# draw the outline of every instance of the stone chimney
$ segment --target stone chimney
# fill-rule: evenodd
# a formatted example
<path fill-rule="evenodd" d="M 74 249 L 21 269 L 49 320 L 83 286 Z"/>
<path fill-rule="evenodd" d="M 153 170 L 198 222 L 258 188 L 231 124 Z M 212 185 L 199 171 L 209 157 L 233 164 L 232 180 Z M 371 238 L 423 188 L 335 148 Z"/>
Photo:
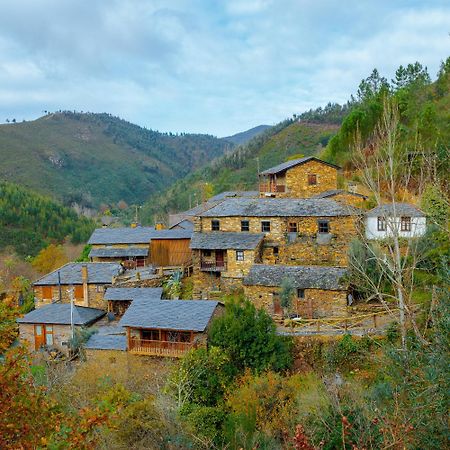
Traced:
<path fill-rule="evenodd" d="M 89 282 L 88 265 L 86 264 L 82 264 L 81 269 L 82 280 L 83 286 L 83 300 L 84 298 L 83 306 L 89 307 L 89 297 L 88 280 Z"/>

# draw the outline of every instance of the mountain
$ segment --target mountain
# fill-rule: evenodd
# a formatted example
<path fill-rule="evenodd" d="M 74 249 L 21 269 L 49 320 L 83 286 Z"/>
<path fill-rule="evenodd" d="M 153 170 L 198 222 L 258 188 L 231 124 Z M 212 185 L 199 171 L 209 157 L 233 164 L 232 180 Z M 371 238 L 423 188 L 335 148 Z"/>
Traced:
<path fill-rule="evenodd" d="M 237 146 L 246 144 L 248 142 L 253 138 L 260 134 L 266 130 L 271 127 L 268 125 L 260 125 L 246 131 L 235 134 L 231 136 L 225 137 L 223 138 L 224 140 L 232 143 Z"/>
<path fill-rule="evenodd" d="M 208 135 L 194 134 L 172 135 L 146 129 L 107 114 L 62 112 L 47 115 L 34 121 L 0 125 L 0 179 L 16 183 L 53 197 L 69 205 L 75 203 L 80 205 L 97 207 L 102 203 L 116 203 L 121 200 L 129 203 L 138 203 L 171 185 L 175 181 L 222 154 L 233 146 L 228 142 Z"/>
<path fill-rule="evenodd" d="M 72 208 L 68 208 L 57 202 L 12 183 L 0 181 L 0 250 L 10 246 L 21 256 L 36 255 L 39 251 L 51 242 L 61 242 L 68 237 L 74 243 L 86 242 L 95 227 L 94 222 L 77 214 Z"/>
<path fill-rule="evenodd" d="M 147 223 L 153 223 L 156 214 L 163 218 L 165 213 L 183 210 L 212 194 L 216 194 L 223 191 L 250 190 L 257 189 L 258 179 L 258 169 L 263 170 L 280 163 L 293 156 L 306 156 L 317 154 L 323 150 L 329 141 L 339 131 L 339 126 L 334 124 L 301 122 L 297 120 L 288 119 L 266 130 L 252 139 L 245 145 L 238 148 L 178 181 L 164 193 L 151 197 L 144 205 L 142 212 L 142 220 Z"/>

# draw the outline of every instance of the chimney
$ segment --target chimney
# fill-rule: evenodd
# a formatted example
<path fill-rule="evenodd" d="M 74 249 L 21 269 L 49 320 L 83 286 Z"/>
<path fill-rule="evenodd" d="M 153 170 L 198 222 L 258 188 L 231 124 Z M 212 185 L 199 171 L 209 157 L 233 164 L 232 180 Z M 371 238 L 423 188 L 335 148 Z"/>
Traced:
<path fill-rule="evenodd" d="M 164 224 L 161 222 L 157 222 L 155 225 L 155 229 L 158 230 L 162 230 L 166 228 Z"/>
<path fill-rule="evenodd" d="M 83 287 L 83 298 L 84 300 L 83 305 L 87 307 L 89 307 L 89 297 L 88 280 L 89 282 L 88 273 L 88 265 L 86 264 L 82 264 L 81 267 L 81 271 Z"/>
<path fill-rule="evenodd" d="M 357 184 L 353 182 L 348 182 L 348 191 L 352 193 L 357 193 Z"/>

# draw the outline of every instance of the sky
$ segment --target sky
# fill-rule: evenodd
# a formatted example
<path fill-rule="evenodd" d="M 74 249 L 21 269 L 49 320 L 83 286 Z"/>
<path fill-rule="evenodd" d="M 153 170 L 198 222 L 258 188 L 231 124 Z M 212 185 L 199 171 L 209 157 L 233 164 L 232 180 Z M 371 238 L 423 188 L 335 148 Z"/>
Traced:
<path fill-rule="evenodd" d="M 345 103 L 357 89 L 360 80 L 368 76 L 374 67 L 390 80 L 398 66 L 418 61 L 427 66 L 431 76 L 435 77 L 441 61 L 450 56 L 450 3 L 446 1 L 382 0 L 228 0 L 0 0 L 0 122 L 10 119 L 31 120 L 43 115 L 43 111 L 71 110 L 110 113 L 142 126 L 161 131 L 207 133 L 222 137 L 262 124 L 272 125 L 294 114 L 332 102 Z"/>

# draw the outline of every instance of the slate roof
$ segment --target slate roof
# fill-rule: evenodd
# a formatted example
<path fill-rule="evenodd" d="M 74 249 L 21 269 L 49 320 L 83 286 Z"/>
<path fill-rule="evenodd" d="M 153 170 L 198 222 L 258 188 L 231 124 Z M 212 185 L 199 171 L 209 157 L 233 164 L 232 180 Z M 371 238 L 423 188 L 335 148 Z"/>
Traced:
<path fill-rule="evenodd" d="M 218 194 L 212 197 L 207 201 L 211 202 L 212 201 L 223 200 L 227 198 L 237 197 L 240 198 L 255 198 L 259 197 L 259 192 L 257 191 L 226 191 Z"/>
<path fill-rule="evenodd" d="M 145 300 L 133 301 L 118 324 L 124 327 L 149 328 L 203 332 L 206 328 L 213 315 L 218 303 L 217 301 L 205 300 L 162 300 L 158 301 L 147 299 Z"/>
<path fill-rule="evenodd" d="M 162 296 L 163 291 L 163 287 L 149 288 L 116 288 L 110 287 L 105 291 L 104 299 L 110 301 L 130 301 L 144 299 L 151 299 L 160 300 Z"/>
<path fill-rule="evenodd" d="M 248 275 L 244 278 L 243 285 L 280 286 L 283 279 L 288 278 L 292 281 L 295 288 L 306 289 L 338 290 L 346 288 L 340 280 L 347 272 L 346 269 L 337 267 L 315 266 L 295 266 L 254 264 L 251 268 Z"/>
<path fill-rule="evenodd" d="M 33 285 L 58 285 L 58 271 L 60 274 L 61 284 L 82 284 L 82 280 L 81 269 L 82 265 L 87 265 L 88 271 L 88 283 L 93 284 L 111 284 L 114 277 L 120 274 L 123 270 L 122 266 L 118 263 L 101 262 L 93 263 L 69 263 L 42 277 L 34 282 Z"/>
<path fill-rule="evenodd" d="M 194 227 L 194 226 L 193 222 L 187 219 L 183 219 L 178 222 L 173 224 L 170 228 L 171 229 L 182 229 L 189 230 L 193 231 Z"/>
<path fill-rule="evenodd" d="M 233 249 L 246 250 L 255 249 L 264 237 L 264 233 L 232 232 L 222 232 L 218 231 L 216 232 L 209 232 L 205 233 L 197 232 L 193 233 L 190 246 L 193 249 L 206 249 L 210 250 L 221 249 Z"/>
<path fill-rule="evenodd" d="M 93 334 L 85 344 L 84 346 L 86 349 L 99 350 L 113 350 L 126 351 L 127 345 L 126 337 L 124 333 L 118 334 L 114 334 L 102 333 L 100 328 L 98 333 Z M 104 328 L 110 328 L 109 326 Z"/>
<path fill-rule="evenodd" d="M 362 211 L 349 205 L 344 205 L 331 199 L 315 199 L 311 198 L 303 199 L 277 198 L 264 199 L 264 198 L 253 199 L 243 198 L 230 198 L 225 200 L 219 205 L 201 214 L 201 217 L 227 217 L 231 216 L 250 217 L 321 217 L 346 216 L 362 214 Z"/>
<path fill-rule="evenodd" d="M 170 229 L 156 230 L 152 227 L 138 227 L 134 228 L 124 227 L 122 228 L 101 228 L 94 230 L 87 244 L 137 244 L 150 243 L 151 240 L 156 239 L 190 239 L 190 230 L 174 229 Z"/>
<path fill-rule="evenodd" d="M 23 317 L 17 320 L 18 323 L 31 323 L 69 325 L 71 324 L 71 304 L 53 303 L 54 304 L 45 305 L 30 312 Z M 82 326 L 87 325 L 95 321 L 105 315 L 105 311 L 98 309 L 78 306 L 74 306 L 74 312 L 73 316 L 74 320 L 74 324 Z"/>
<path fill-rule="evenodd" d="M 397 216 L 424 217 L 426 217 L 424 213 L 413 205 L 406 203 L 396 203 L 395 208 Z M 393 204 L 385 204 L 374 208 L 365 214 L 369 217 L 373 217 L 384 216 L 388 217 L 393 215 Z"/>
<path fill-rule="evenodd" d="M 315 195 L 311 198 L 327 198 L 332 197 L 336 195 L 342 194 L 346 194 L 356 196 L 362 198 L 367 199 L 368 197 L 362 194 L 357 193 L 341 189 L 338 189 L 334 190 L 329 190 Z"/>
<path fill-rule="evenodd" d="M 309 157 L 305 157 L 288 161 L 285 162 L 271 168 L 265 170 L 260 173 L 260 175 L 271 175 L 286 171 L 286 170 L 313 160 L 320 163 L 330 166 L 337 169 L 340 169 L 340 167 L 336 165 L 324 161 L 312 156 L 307 156 Z"/>
<path fill-rule="evenodd" d="M 116 248 L 107 247 L 103 248 L 94 248 L 89 252 L 89 257 L 111 257 L 109 258 L 118 257 L 131 257 L 144 256 L 148 256 L 149 251 L 148 247 L 146 248 L 133 247 L 121 248 Z"/>

